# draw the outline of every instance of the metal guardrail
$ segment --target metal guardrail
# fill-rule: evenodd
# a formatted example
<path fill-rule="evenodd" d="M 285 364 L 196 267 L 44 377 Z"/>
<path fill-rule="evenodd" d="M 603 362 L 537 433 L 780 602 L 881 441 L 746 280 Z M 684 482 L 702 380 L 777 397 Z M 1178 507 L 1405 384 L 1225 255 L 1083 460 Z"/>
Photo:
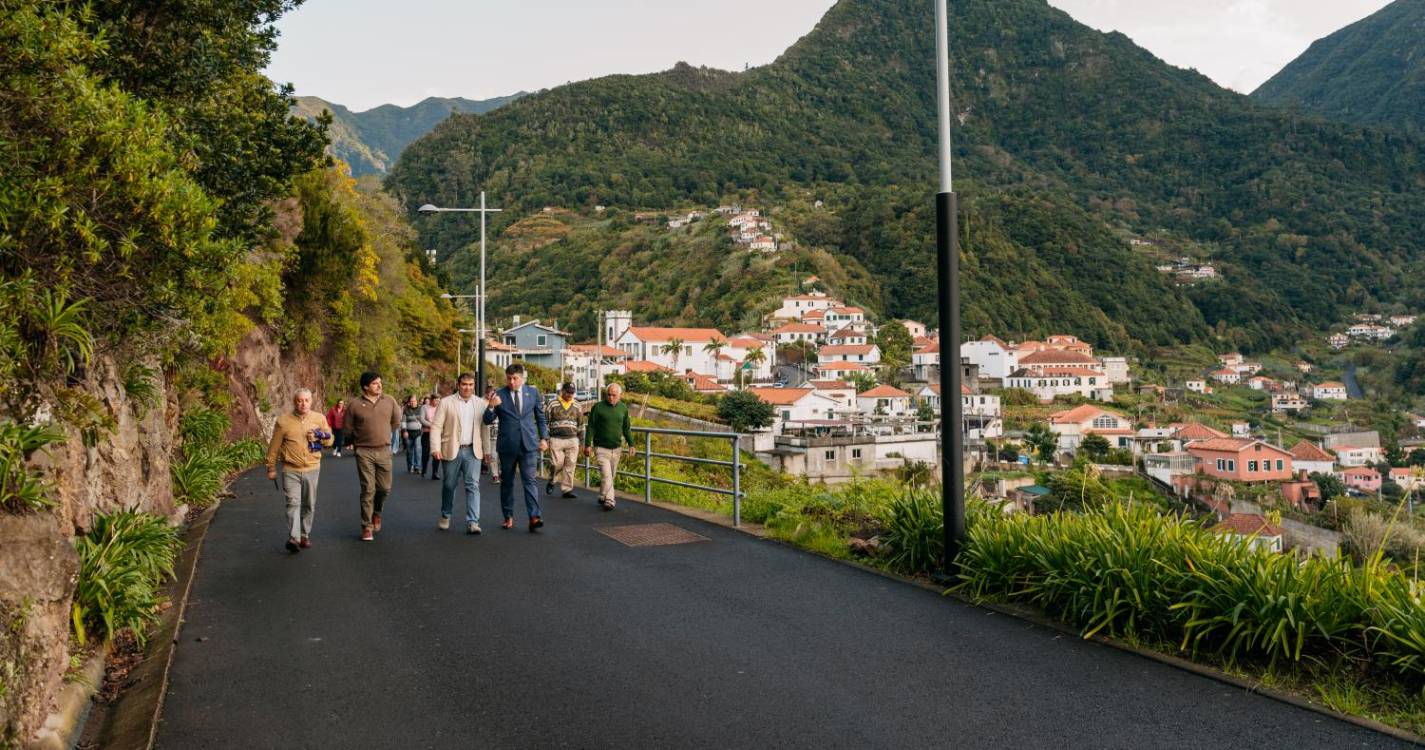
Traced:
<path fill-rule="evenodd" d="M 740 527 L 741 500 L 745 495 L 741 489 L 742 462 L 740 452 L 741 433 L 633 427 L 632 433 L 643 433 L 642 455 L 643 459 L 642 471 L 627 471 L 621 468 L 616 472 L 620 476 L 643 480 L 644 490 L 644 503 L 652 503 L 652 484 L 659 483 L 733 497 L 733 527 Z M 732 489 L 697 484 L 655 476 L 653 472 L 653 458 L 677 461 L 685 463 L 727 467 L 732 471 Z M 654 435 L 661 435 L 728 440 L 731 451 L 731 460 L 722 460 L 655 452 L 652 442 Z M 589 456 L 581 456 L 586 488 L 592 488 L 592 477 L 597 468 Z M 545 455 L 541 454 L 541 472 L 548 461 Z"/>

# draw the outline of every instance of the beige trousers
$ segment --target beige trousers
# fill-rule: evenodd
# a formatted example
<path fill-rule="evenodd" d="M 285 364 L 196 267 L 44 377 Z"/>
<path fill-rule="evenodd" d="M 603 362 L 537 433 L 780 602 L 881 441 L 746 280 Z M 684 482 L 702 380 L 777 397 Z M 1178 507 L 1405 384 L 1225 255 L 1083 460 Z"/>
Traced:
<path fill-rule="evenodd" d="M 551 458 L 551 482 L 557 482 L 563 492 L 571 492 L 574 485 L 574 478 L 580 451 L 580 443 L 578 438 L 552 438 L 549 442 Z"/>
<path fill-rule="evenodd" d="M 611 505 L 615 502 L 614 485 L 622 450 L 595 447 L 595 454 L 596 460 L 602 477 L 600 498 Z"/>

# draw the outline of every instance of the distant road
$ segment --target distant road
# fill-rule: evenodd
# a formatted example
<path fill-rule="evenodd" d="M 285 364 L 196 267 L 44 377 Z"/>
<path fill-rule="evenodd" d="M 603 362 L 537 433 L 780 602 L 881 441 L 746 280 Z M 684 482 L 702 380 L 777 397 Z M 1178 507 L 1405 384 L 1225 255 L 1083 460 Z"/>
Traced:
<path fill-rule="evenodd" d="M 1343 382 L 1347 390 L 1348 398 L 1353 399 L 1360 399 L 1364 398 L 1364 393 L 1358 382 L 1356 375 L 1356 366 L 1353 362 L 1346 366 L 1343 378 Z"/>
<path fill-rule="evenodd" d="M 577 500 L 544 497 L 546 528 L 530 535 L 519 510 L 516 530 L 500 531 L 497 487 L 483 486 L 483 537 L 436 529 L 439 484 L 400 472 L 377 542 L 358 541 L 356 478 L 352 459 L 325 460 L 312 549 L 293 556 L 283 550 L 283 505 L 262 475 L 248 474 L 218 512 L 205 541 L 156 742 L 161 749 L 214 748 L 1245 748 L 1406 748 L 1392 738 L 1124 652 L 986 610 L 786 546 L 629 501 L 605 514 L 582 489 Z M 633 524 L 670 524 L 706 539 L 668 546 L 629 547 L 600 531 Z"/>

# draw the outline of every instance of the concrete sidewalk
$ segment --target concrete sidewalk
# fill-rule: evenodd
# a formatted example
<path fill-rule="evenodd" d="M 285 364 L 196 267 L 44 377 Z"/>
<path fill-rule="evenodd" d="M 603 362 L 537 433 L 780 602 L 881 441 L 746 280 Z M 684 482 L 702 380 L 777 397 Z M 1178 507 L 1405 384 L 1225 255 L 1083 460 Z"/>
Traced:
<path fill-rule="evenodd" d="M 459 508 L 450 531 L 438 532 L 439 483 L 400 473 L 376 543 L 360 543 L 355 472 L 351 459 L 327 459 L 324 463 L 313 548 L 292 556 L 284 550 L 283 502 L 258 472 L 244 476 L 212 522 L 177 653 L 158 741 L 161 748 L 670 747 L 815 747 L 1372 748 L 1408 746 L 1397 740 L 1119 651 L 949 600 L 918 588 L 693 519 L 624 501 L 614 513 L 602 513 L 587 492 L 572 500 L 542 496 L 547 526 L 537 534 L 525 532 L 522 502 L 512 531 L 499 530 L 498 486 L 483 486 L 482 537 L 465 535 Z M 615 526 L 671 524 L 707 539 L 675 545 L 630 547 L 601 532 Z"/>

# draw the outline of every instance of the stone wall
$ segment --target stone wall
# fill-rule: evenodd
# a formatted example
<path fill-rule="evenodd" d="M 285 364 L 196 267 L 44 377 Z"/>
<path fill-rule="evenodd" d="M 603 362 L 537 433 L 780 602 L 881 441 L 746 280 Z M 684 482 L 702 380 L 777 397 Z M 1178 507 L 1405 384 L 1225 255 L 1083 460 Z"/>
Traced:
<path fill-rule="evenodd" d="M 88 442 L 80 434 L 36 457 L 32 465 L 54 486 L 55 511 L 20 515 L 0 513 L 0 703 L 0 748 L 32 736 L 51 710 L 69 662 L 70 608 L 79 563 L 71 538 L 88 530 L 96 516 L 124 509 L 158 514 L 179 524 L 188 508 L 174 505 L 169 461 L 178 431 L 179 409 L 166 381 L 156 384 L 162 400 L 144 409 L 125 393 L 121 368 L 111 357 L 97 356 L 81 386 L 112 421 L 113 430 L 99 432 Z M 244 338 L 233 357 L 213 363 L 227 375 L 232 401 L 230 438 L 269 437 L 276 414 L 289 406 L 292 393 L 299 387 L 311 387 L 321 399 L 320 367 L 313 356 L 284 356 L 274 335 L 266 329 L 256 329 Z"/>

